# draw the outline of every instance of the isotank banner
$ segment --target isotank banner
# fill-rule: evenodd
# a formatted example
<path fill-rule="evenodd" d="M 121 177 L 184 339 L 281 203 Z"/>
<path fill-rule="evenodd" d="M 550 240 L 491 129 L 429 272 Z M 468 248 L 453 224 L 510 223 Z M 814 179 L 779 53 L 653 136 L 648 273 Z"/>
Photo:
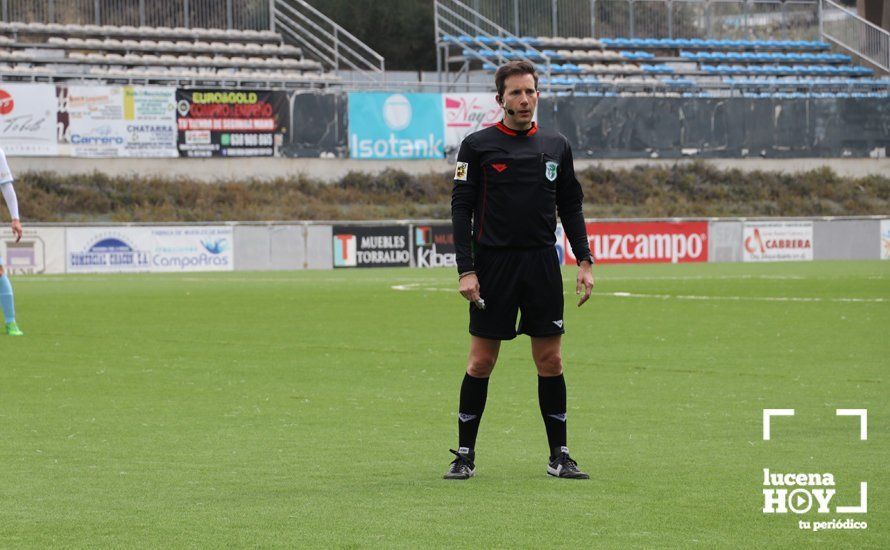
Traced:
<path fill-rule="evenodd" d="M 439 159 L 445 156 L 444 118 L 441 93 L 369 93 L 357 92 L 348 94 L 348 128 L 350 157 L 354 159 Z"/>

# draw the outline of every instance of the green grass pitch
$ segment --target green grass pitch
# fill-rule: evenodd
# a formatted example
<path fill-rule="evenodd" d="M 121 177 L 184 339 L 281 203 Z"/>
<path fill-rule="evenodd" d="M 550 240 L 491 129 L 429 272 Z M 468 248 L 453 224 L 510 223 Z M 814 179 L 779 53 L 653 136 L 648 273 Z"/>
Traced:
<path fill-rule="evenodd" d="M 505 344 L 493 376 L 477 449 L 477 477 L 465 483 L 441 480 L 456 442 L 456 407 L 468 342 L 466 305 L 457 294 L 454 270 L 358 270 L 325 272 L 15 277 L 14 281 L 22 338 L 0 337 L 0 547 L 530 547 L 827 547 L 890 548 L 890 377 L 890 262 L 596 266 L 595 297 L 583 308 L 567 307 L 564 355 L 569 393 L 569 446 L 591 481 L 556 480 L 545 475 L 546 444 L 527 337 Z M 763 467 L 773 472 L 833 473 L 838 485 L 833 505 L 857 505 L 859 481 L 868 481 L 868 514 L 763 515 Z M 867 522 L 868 530 L 801 531 L 797 521 L 851 517 Z M 761 440 L 763 408 L 795 408 L 796 417 L 773 420 L 771 441 Z M 835 408 L 868 408 L 869 440 L 859 441 L 858 419 L 835 416 Z M 573 299 L 574 268 L 564 269 L 568 299 Z"/>

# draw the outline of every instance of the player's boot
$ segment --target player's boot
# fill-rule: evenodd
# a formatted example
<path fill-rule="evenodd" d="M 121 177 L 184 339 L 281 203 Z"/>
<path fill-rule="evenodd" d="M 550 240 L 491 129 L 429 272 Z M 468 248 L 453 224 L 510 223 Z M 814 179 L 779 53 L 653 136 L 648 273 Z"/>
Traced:
<path fill-rule="evenodd" d="M 589 475 L 578 469 L 577 463 L 570 457 L 567 447 L 560 447 L 548 464 L 547 473 L 552 476 L 563 478 L 576 479 L 589 479 Z"/>
<path fill-rule="evenodd" d="M 24 334 L 19 328 L 15 321 L 5 324 L 6 330 L 6 334 L 12 336 L 23 336 Z"/>
<path fill-rule="evenodd" d="M 461 480 L 471 478 L 475 473 L 475 466 L 474 462 L 475 456 L 475 452 L 471 449 L 465 447 L 461 447 L 456 451 L 452 449 L 449 451 L 457 457 L 452 461 L 448 470 L 444 476 L 444 479 L 457 479 Z"/>

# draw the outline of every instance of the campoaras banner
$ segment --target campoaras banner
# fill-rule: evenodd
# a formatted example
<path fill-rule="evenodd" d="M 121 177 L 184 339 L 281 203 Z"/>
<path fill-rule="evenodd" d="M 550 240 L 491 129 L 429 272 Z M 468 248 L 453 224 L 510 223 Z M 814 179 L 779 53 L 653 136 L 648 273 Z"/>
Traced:
<path fill-rule="evenodd" d="M 692 222 L 587 222 L 587 231 L 591 252 L 596 263 L 669 263 L 706 262 L 708 258 L 708 221 L 694 221 Z M 565 264 L 574 265 L 576 261 L 567 238 L 564 240 Z"/>

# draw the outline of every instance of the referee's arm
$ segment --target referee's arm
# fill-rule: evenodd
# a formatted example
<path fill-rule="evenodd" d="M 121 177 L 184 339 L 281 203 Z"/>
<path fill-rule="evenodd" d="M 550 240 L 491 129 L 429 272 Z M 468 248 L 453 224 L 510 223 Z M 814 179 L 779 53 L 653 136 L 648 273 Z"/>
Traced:
<path fill-rule="evenodd" d="M 472 234 L 473 214 L 476 202 L 479 185 L 479 167 L 477 155 L 466 138 L 462 143 L 457 158 L 452 195 L 452 220 L 457 266 L 459 277 L 459 293 L 470 302 L 478 303 L 481 297 L 479 281 L 475 273 L 472 245 Z"/>
<path fill-rule="evenodd" d="M 462 143 L 457 158 L 452 195 L 452 223 L 458 273 L 462 274 L 474 271 L 474 262 L 472 250 L 472 234 L 473 212 L 475 207 L 479 185 L 479 168 L 475 152 L 466 138 Z"/>
<path fill-rule="evenodd" d="M 576 284 L 576 294 L 585 293 L 581 296 L 578 306 L 582 305 L 589 299 L 594 282 L 590 268 L 594 262 L 589 249 L 589 244 L 583 212 L 583 192 L 574 172 L 573 157 L 570 145 L 566 141 L 559 171 L 560 177 L 556 195 L 557 210 L 574 255 L 580 268 Z"/>

